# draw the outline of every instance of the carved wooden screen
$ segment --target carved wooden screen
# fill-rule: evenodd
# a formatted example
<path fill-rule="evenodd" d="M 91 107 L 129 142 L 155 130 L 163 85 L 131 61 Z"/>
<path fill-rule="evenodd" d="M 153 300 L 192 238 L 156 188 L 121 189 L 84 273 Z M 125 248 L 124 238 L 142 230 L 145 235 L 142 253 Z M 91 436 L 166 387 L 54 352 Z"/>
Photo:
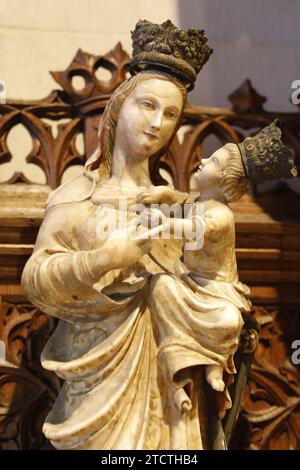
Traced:
<path fill-rule="evenodd" d="M 58 378 L 42 369 L 39 360 L 41 351 L 56 322 L 29 304 L 20 287 L 20 276 L 25 263 L 32 251 L 37 232 L 43 218 L 44 205 L 49 192 L 62 182 L 66 170 L 83 164 L 96 148 L 98 122 L 112 92 L 126 77 L 129 61 L 127 54 L 118 43 L 114 50 L 103 56 L 95 56 L 79 50 L 68 68 L 62 72 L 53 72 L 52 77 L 63 87 L 61 91 L 54 91 L 45 99 L 35 102 L 10 101 L 0 105 L 0 263 L 0 293 L 2 297 L 0 319 L 0 431 L 0 448 L 38 449 L 52 447 L 42 436 L 41 426 L 60 388 Z M 243 402 L 243 407 L 232 443 L 233 448 L 247 449 L 300 448 L 300 415 L 299 410 L 300 392 L 299 369 L 290 362 L 292 341 L 300 338 L 299 323 L 300 287 L 300 217 L 299 213 L 300 187 L 298 178 L 292 182 L 277 182 L 255 188 L 253 192 L 232 205 L 235 214 L 237 235 L 237 255 L 240 278 L 251 287 L 254 313 L 261 327 L 260 340 Z M 299 163 L 300 153 L 300 113 L 271 113 L 263 110 L 264 100 L 247 80 L 230 98 L 233 109 L 223 109 L 186 106 L 182 125 L 167 154 L 158 162 L 151 162 L 152 168 L 158 164 L 163 176 L 181 190 L 193 189 L 193 174 L 201 158 L 227 142 L 238 142 L 248 135 L 252 135 L 276 117 L 280 117 L 286 141 L 294 147 Z M 20 123 L 26 128 L 31 140 L 30 149 L 21 170 L 10 148 L 9 136 Z M 36 165 L 43 174 L 43 183 L 34 181 L 30 165 Z M 80 78 L 83 84 L 81 90 L 76 83 Z M 80 148 L 78 144 L 80 137 L 83 143 Z"/>

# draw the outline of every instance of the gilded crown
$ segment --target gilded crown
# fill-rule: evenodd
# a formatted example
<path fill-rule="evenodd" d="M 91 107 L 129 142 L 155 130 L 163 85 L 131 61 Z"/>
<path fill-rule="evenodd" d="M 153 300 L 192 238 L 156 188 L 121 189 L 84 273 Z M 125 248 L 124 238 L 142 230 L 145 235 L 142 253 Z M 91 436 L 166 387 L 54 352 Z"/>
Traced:
<path fill-rule="evenodd" d="M 273 122 L 264 128 L 257 134 L 253 137 L 248 137 L 240 144 L 238 144 L 247 175 L 252 184 L 258 184 L 268 180 L 286 179 L 297 175 L 297 169 L 294 160 L 294 154 L 291 148 L 283 144 L 281 140 L 281 131 L 279 127 L 279 120 L 275 119 Z"/>
<path fill-rule="evenodd" d="M 210 54 L 214 51 L 207 44 L 207 36 L 203 30 L 191 29 L 185 31 L 178 28 L 169 20 L 161 24 L 154 24 L 146 20 L 140 20 L 131 34 L 133 45 L 133 56 L 130 67 L 130 71 L 132 75 L 146 69 L 150 69 L 161 70 L 173 74 L 183 82 L 189 91 L 194 87 L 194 83 L 197 75 L 209 58 Z"/>

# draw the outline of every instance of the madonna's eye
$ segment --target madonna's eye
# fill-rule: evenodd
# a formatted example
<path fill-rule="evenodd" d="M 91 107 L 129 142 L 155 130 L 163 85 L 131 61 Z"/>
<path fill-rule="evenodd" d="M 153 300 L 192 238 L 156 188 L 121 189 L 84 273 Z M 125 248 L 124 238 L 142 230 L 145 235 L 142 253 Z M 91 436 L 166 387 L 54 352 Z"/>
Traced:
<path fill-rule="evenodd" d="M 140 102 L 140 105 L 142 108 L 151 110 L 154 109 L 154 105 L 149 101 L 144 100 Z"/>
<path fill-rule="evenodd" d="M 176 118 L 176 114 L 174 112 L 170 111 L 166 113 L 166 117 L 171 120 L 175 120 Z"/>

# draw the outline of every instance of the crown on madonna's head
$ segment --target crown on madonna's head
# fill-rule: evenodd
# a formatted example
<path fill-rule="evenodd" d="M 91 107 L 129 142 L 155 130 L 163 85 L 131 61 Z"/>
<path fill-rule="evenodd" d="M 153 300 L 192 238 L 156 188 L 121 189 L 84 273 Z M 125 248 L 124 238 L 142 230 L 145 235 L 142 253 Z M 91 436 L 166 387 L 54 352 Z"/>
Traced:
<path fill-rule="evenodd" d="M 169 20 L 161 24 L 154 24 L 146 20 L 140 20 L 131 34 L 133 45 L 133 56 L 130 67 L 130 71 L 132 75 L 144 70 L 158 70 L 166 72 L 176 76 L 181 81 L 182 81 L 189 91 L 194 87 L 194 83 L 197 75 L 209 58 L 210 54 L 214 51 L 207 44 L 207 36 L 203 30 L 191 29 L 185 31 L 178 28 Z"/>

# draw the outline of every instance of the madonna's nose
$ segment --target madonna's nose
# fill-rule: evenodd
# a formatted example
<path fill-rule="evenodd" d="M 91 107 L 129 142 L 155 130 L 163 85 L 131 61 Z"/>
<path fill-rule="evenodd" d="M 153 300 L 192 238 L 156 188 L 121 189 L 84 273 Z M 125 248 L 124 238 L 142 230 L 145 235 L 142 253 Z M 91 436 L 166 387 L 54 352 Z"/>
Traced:
<path fill-rule="evenodd" d="M 152 118 L 151 123 L 150 125 L 152 130 L 159 130 L 161 126 L 162 118 L 162 114 L 161 112 L 157 112 Z"/>

